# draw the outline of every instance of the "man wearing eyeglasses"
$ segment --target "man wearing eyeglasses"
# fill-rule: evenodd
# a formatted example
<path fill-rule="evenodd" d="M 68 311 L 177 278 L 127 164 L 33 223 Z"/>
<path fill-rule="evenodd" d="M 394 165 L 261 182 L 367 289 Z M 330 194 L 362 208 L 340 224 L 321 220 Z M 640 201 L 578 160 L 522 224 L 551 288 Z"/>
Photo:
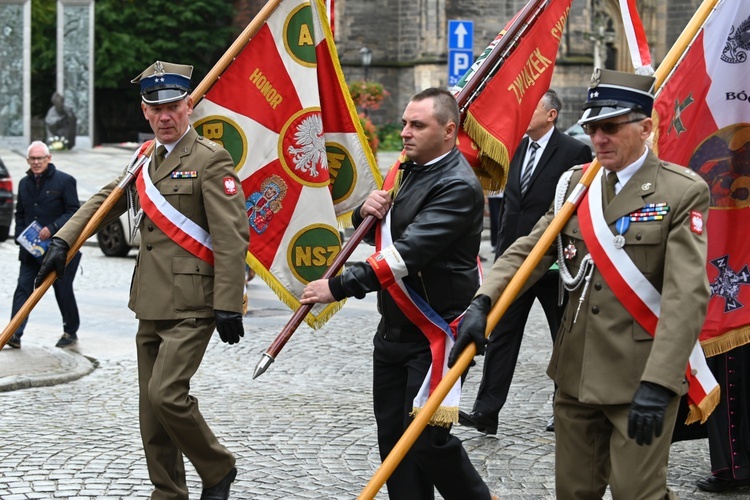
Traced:
<path fill-rule="evenodd" d="M 27 161 L 30 167 L 23 179 L 19 182 L 15 215 L 15 239 L 35 220 L 42 228 L 39 232 L 39 239 L 47 243 L 80 207 L 75 178 L 55 168 L 47 145 L 40 141 L 33 141 L 27 151 Z M 80 324 L 79 313 L 73 289 L 73 282 L 82 254 L 78 252 L 71 261 L 63 278 L 54 282 L 54 292 L 63 320 L 63 334 L 57 343 L 57 347 L 69 347 L 77 343 L 77 332 Z M 34 280 L 40 268 L 42 259 L 33 255 L 22 246 L 19 252 L 20 270 L 16 288 L 14 293 L 11 318 L 15 316 L 34 290 Z M 7 343 L 10 348 L 21 348 L 21 340 L 27 321 L 25 319 Z"/>
<path fill-rule="evenodd" d="M 645 143 L 652 131 L 653 77 L 597 69 L 594 73 L 580 123 L 591 138 L 601 168 L 575 212 L 527 281 L 522 292 L 541 277 L 556 258 L 569 298 L 547 373 L 558 386 L 554 403 L 556 450 L 556 495 L 557 499 L 602 498 L 609 483 L 613 498 L 675 498 L 666 483 L 669 448 L 680 396 L 687 392 L 686 368 L 705 316 L 709 292 L 705 266 L 707 249 L 705 227 L 709 198 L 708 185 L 689 169 L 660 161 Z M 495 263 L 468 310 L 449 361 L 450 365 L 472 341 L 483 347 L 487 312 L 550 224 L 557 210 L 578 184 L 586 165 L 573 168 L 561 177 L 556 202 L 527 237 L 519 239 Z"/>

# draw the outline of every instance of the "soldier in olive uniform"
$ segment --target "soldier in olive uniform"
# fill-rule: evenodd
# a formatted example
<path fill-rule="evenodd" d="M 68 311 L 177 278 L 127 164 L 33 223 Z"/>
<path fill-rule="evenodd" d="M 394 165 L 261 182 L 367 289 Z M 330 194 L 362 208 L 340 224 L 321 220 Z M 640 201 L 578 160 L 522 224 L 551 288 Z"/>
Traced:
<path fill-rule="evenodd" d="M 645 143 L 652 130 L 653 77 L 596 69 L 581 122 L 591 139 L 602 167 L 576 211 L 527 281 L 525 288 L 540 278 L 556 258 L 570 294 L 547 373 L 558 386 L 554 404 L 556 431 L 556 496 L 560 499 L 602 498 L 609 483 L 614 499 L 648 499 L 675 498 L 666 483 L 669 448 L 680 396 L 687 392 L 686 368 L 705 316 L 709 292 L 705 266 L 707 247 L 704 227 L 710 195 L 705 182 L 688 169 L 660 161 Z M 451 357 L 452 362 L 472 340 L 483 347 L 487 313 L 553 219 L 558 200 L 527 237 L 519 239 L 497 261 L 469 307 Z M 560 200 L 566 200 L 583 175 L 580 165 L 564 174 L 558 186 Z"/>
<path fill-rule="evenodd" d="M 153 499 L 188 499 L 183 455 L 192 462 L 204 485 L 202 499 L 228 499 L 230 486 L 236 475 L 235 458 L 216 438 L 201 415 L 196 398 L 189 394 L 190 380 L 199 367 L 213 331 L 217 329 L 223 342 L 234 344 L 243 336 L 242 311 L 245 263 L 249 235 L 242 190 L 229 153 L 218 145 L 198 135 L 188 122 L 194 104 L 189 96 L 192 67 L 158 61 L 132 81 L 140 84 L 143 112 L 156 137 L 155 152 L 129 189 L 135 191 L 122 198 L 101 223 L 101 228 L 127 210 L 126 197 L 141 208 L 137 224 L 142 236 L 131 288 L 129 305 L 139 320 L 137 344 L 140 398 L 139 407 L 140 427 L 150 478 L 154 486 Z M 56 235 L 37 278 L 37 284 L 54 269 L 62 276 L 67 251 L 97 209 L 117 184 L 119 178 L 93 196 Z"/>

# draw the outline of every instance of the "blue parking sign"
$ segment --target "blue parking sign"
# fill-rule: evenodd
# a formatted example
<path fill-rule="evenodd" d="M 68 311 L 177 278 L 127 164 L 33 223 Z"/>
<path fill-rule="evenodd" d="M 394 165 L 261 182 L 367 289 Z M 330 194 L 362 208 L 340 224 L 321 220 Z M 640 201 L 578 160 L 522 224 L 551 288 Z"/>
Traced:
<path fill-rule="evenodd" d="M 472 65 L 473 61 L 473 50 L 449 50 L 448 57 L 448 86 L 454 86 Z"/>

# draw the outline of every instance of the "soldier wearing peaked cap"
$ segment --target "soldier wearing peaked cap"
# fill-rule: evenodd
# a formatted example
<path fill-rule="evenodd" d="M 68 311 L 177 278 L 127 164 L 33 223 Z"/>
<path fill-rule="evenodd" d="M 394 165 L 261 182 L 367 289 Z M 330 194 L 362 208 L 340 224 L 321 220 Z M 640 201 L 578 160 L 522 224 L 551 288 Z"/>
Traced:
<path fill-rule="evenodd" d="M 598 159 L 602 166 L 578 208 L 532 273 L 522 292 L 539 279 L 556 259 L 569 297 L 547 372 L 558 386 L 554 402 L 556 450 L 556 495 L 558 499 L 602 498 L 609 483 L 613 499 L 650 499 L 675 498 L 666 483 L 669 447 L 680 397 L 687 392 L 686 368 L 705 316 L 709 293 L 705 264 L 707 247 L 704 227 L 710 194 L 704 181 L 685 168 L 660 161 L 645 143 L 652 130 L 653 77 L 597 69 L 594 73 L 580 122 L 591 138 Z M 519 239 L 499 257 L 471 304 L 487 304 L 479 313 L 469 307 L 450 358 L 454 360 L 470 342 L 483 343 L 487 310 L 498 298 L 553 219 L 562 202 L 555 203 L 527 237 Z M 581 179 L 584 166 L 577 166 L 562 175 L 555 200 L 566 199 Z"/>
<path fill-rule="evenodd" d="M 154 486 L 153 499 L 188 499 L 183 456 L 192 462 L 204 485 L 202 499 L 228 498 L 230 487 L 236 475 L 235 458 L 216 438 L 200 413 L 196 398 L 190 394 L 190 380 L 199 367 L 214 330 L 218 330 L 222 341 L 233 345 L 243 336 L 242 311 L 246 251 L 249 237 L 242 190 L 229 153 L 218 145 L 199 136 L 188 122 L 194 103 L 189 95 L 192 67 L 157 61 L 132 81 L 140 85 L 142 110 L 155 135 L 155 153 L 141 170 L 135 182 L 136 187 L 113 208 L 99 227 L 104 226 L 132 207 L 141 207 L 136 216 L 137 229 L 141 231 L 141 243 L 132 282 L 129 305 L 140 321 L 136 337 L 139 378 L 139 421 L 150 479 Z M 76 241 L 87 222 L 118 183 L 118 178 L 93 196 L 56 235 L 37 279 L 38 284 L 53 269 L 62 270 L 69 245 Z"/>

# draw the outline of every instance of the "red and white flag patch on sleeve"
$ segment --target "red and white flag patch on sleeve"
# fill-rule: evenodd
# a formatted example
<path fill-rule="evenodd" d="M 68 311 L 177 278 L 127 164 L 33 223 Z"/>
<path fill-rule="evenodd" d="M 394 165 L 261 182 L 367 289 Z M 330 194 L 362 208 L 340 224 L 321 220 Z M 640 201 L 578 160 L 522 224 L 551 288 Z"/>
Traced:
<path fill-rule="evenodd" d="M 229 196 L 237 194 L 237 187 L 235 179 L 231 177 L 224 177 L 223 181 L 225 194 L 229 195 Z"/>
<path fill-rule="evenodd" d="M 704 226 L 702 214 L 701 212 L 693 210 L 691 213 L 691 231 L 697 234 L 702 235 Z"/>

